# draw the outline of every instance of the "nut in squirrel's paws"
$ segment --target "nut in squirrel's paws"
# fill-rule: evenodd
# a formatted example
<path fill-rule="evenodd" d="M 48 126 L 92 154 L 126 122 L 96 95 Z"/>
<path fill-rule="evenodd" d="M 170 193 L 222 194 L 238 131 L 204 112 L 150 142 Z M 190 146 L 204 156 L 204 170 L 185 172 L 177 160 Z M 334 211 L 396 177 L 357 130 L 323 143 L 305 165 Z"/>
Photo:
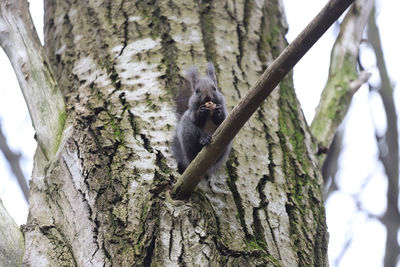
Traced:
<path fill-rule="evenodd" d="M 210 109 L 210 112 L 212 116 L 212 112 L 213 114 L 215 107 L 216 109 L 216 104 L 211 101 L 209 101 L 205 103 L 205 106 Z"/>

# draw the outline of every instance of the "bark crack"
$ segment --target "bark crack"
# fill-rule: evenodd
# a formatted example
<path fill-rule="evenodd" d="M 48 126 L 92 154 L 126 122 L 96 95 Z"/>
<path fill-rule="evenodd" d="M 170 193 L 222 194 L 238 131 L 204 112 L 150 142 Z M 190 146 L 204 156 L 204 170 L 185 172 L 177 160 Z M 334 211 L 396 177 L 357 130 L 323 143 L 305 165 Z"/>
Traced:
<path fill-rule="evenodd" d="M 217 57 L 216 47 L 216 43 L 214 33 L 215 29 L 214 22 L 214 15 L 215 17 L 213 6 L 213 0 L 198 0 L 200 16 L 199 17 L 200 21 L 200 25 L 203 38 L 202 39 L 205 51 L 205 55 L 207 60 L 213 62 L 215 66 L 217 74 L 219 72 L 219 67 Z"/>
<path fill-rule="evenodd" d="M 185 264 L 184 259 L 185 252 L 184 245 L 184 236 L 183 231 L 182 224 L 181 222 L 180 226 L 181 242 L 180 240 L 181 244 L 181 252 L 178 258 L 179 267 L 180 266 L 182 266 L 183 267 L 187 265 Z"/>
<path fill-rule="evenodd" d="M 175 209 L 173 209 L 173 211 L 171 213 L 172 220 L 170 221 L 172 222 L 170 232 L 169 249 L 169 259 L 172 260 L 171 256 L 173 243 L 173 230 L 175 227 L 175 220 L 173 218 L 173 214 L 174 216 Z"/>
<path fill-rule="evenodd" d="M 124 8 L 125 0 L 122 0 L 121 2 L 121 6 L 122 14 L 124 18 L 123 29 L 123 47 L 122 47 L 120 52 L 118 56 L 119 58 L 124 51 L 127 46 L 128 40 L 129 39 L 128 35 L 129 17 L 127 13 Z"/>
<path fill-rule="evenodd" d="M 242 65 L 242 61 L 244 53 L 244 44 L 246 37 L 246 31 L 244 23 L 240 20 L 238 20 L 238 18 L 237 5 L 236 0 L 233 1 L 234 5 L 234 10 L 233 19 L 235 20 L 236 24 L 236 30 L 238 38 L 238 46 L 239 54 L 237 57 L 237 61 L 239 68 L 243 71 Z"/>
<path fill-rule="evenodd" d="M 144 258 L 143 265 L 146 267 L 150 267 L 152 262 L 152 258 L 155 246 L 156 236 L 157 235 L 153 235 L 150 243 L 149 248 L 148 246 L 145 252 L 145 256 Z"/>
<path fill-rule="evenodd" d="M 104 243 L 102 246 L 100 243 L 98 237 L 99 239 L 99 223 L 92 209 L 87 198 L 87 194 L 80 189 L 77 189 L 75 184 L 74 182 L 75 190 L 81 194 L 81 198 L 83 202 L 87 208 L 88 214 L 88 219 L 90 223 L 91 221 L 92 226 L 91 230 L 93 234 L 93 242 L 96 246 L 96 248 L 92 254 L 90 260 L 89 260 L 91 263 L 96 253 L 99 251 L 100 247 L 102 247 L 102 250 L 105 251 Z M 78 164 L 82 165 L 81 166 L 83 170 L 84 169 L 83 164 L 84 159 L 81 155 L 80 149 L 78 144 L 76 140 L 72 140 L 72 141 L 77 152 L 77 156 L 80 161 Z M 86 190 L 92 190 L 88 181 L 88 177 L 87 172 L 85 176 L 85 171 L 82 172 L 83 177 L 83 181 L 86 187 Z M 66 168 L 69 173 L 70 177 L 73 177 L 73 174 L 68 167 L 66 163 L 64 157 L 63 160 L 63 164 L 64 162 Z M 111 261 L 111 257 L 107 257 L 109 258 L 107 259 Z M 106 251 L 104 254 L 107 255 Z M 95 216 L 94 218 L 92 217 Z"/>
<path fill-rule="evenodd" d="M 233 166 L 239 166 L 238 158 L 234 155 L 234 151 L 232 151 L 229 158 L 227 163 L 228 177 L 227 182 L 230 189 L 232 193 L 233 197 L 237 210 L 239 219 L 242 227 L 245 234 L 246 238 L 250 238 L 250 234 L 249 233 L 245 222 L 244 209 L 242 202 L 241 196 L 236 185 L 236 182 L 238 178 L 237 169 L 237 168 Z"/>
<path fill-rule="evenodd" d="M 44 226 L 40 226 L 39 229 L 42 234 L 50 241 L 53 246 L 54 251 L 52 253 L 56 254 L 57 256 L 57 262 L 68 265 L 73 264 L 73 266 L 78 266 L 77 262 L 74 256 L 71 245 L 66 242 L 67 238 L 66 237 L 62 232 L 58 230 L 56 226 L 53 224 L 54 225 Z M 54 222 L 54 217 L 53 220 Z"/>
<path fill-rule="evenodd" d="M 233 81 L 233 85 L 235 90 L 237 94 L 239 99 L 241 99 L 241 93 L 238 86 L 239 80 L 236 74 L 236 72 L 233 66 L 232 67 L 232 71 Z"/>

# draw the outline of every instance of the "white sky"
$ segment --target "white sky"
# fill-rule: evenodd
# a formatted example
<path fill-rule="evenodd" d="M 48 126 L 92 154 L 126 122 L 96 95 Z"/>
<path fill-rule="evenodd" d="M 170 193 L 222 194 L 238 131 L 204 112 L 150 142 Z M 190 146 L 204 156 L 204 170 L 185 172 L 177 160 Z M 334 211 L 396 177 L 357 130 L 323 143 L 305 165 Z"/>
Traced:
<path fill-rule="evenodd" d="M 382 166 L 376 163 L 376 156 L 377 150 L 374 140 L 373 125 L 371 121 L 371 115 L 377 123 L 385 121 L 379 99 L 370 97 L 367 88 L 361 88 L 354 97 L 352 106 L 347 117 L 345 140 L 346 148 L 340 160 L 342 168 L 338 180 L 342 191 L 334 194 L 327 202 L 327 217 L 330 236 L 329 252 L 331 260 L 337 256 L 347 237 L 354 234 L 354 241 L 339 266 L 382 266 L 385 229 L 379 222 L 367 218 L 366 213 L 356 212 L 356 207 L 351 194 L 357 193 L 360 185 L 368 174 L 372 174 L 370 183 L 361 197 L 363 201 L 363 208 L 376 215 L 382 214 L 386 206 L 386 200 L 385 196 L 387 184 L 382 174 Z M 14 151 L 23 151 L 24 155 L 23 165 L 26 177 L 30 177 L 32 166 L 32 159 L 36 145 L 33 138 L 34 134 L 26 107 L 14 73 L 8 59 L 0 49 L 0 117 L 1 127 L 7 136 L 9 144 Z M 331 28 L 305 56 L 294 69 L 294 79 L 296 92 L 301 103 L 306 119 L 310 122 L 313 118 L 320 94 L 326 82 L 330 57 L 330 51 L 335 39 L 335 29 Z M 400 35 L 396 33 L 394 25 L 400 26 L 400 1 L 392 0 L 381 0 L 378 10 L 378 24 L 384 48 L 386 63 L 393 82 L 398 82 L 400 75 L 400 69 L 397 64 L 400 60 Z M 18 224 L 25 223 L 27 215 L 27 206 L 13 177 L 10 177 L 8 165 L 4 163 L 3 156 L 0 152 L 0 196 L 6 208 Z M 327 0 L 307 0 L 304 8 L 305 1 L 293 0 L 284 0 L 289 27 L 288 40 L 293 40 L 297 35 L 320 10 Z M 39 31 L 39 36 L 43 41 L 43 5 L 42 0 L 30 0 L 30 7 L 36 27 Z M 375 65 L 374 58 L 365 56 L 366 65 L 371 66 Z M 400 92 L 397 87 L 395 92 L 397 104 L 399 108 Z M 330 266 L 336 266 L 332 261 Z"/>

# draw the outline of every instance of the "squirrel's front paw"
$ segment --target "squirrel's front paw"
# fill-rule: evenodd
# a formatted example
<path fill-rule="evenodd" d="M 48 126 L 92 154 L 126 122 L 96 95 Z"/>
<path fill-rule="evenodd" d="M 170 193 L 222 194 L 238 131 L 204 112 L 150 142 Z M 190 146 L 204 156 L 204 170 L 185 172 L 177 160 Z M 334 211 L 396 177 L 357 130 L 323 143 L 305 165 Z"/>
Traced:
<path fill-rule="evenodd" d="M 215 109 L 214 110 L 214 116 L 219 118 L 220 117 L 223 115 L 222 107 L 221 105 L 217 105 Z"/>
<path fill-rule="evenodd" d="M 207 116 L 206 117 L 210 114 L 210 109 L 207 107 L 203 105 L 204 106 L 200 106 L 198 111 L 199 115 L 203 116 Z"/>
<path fill-rule="evenodd" d="M 201 136 L 199 141 L 200 143 L 200 145 L 204 146 L 209 144 L 211 141 L 211 135 L 205 134 L 202 136 Z"/>
<path fill-rule="evenodd" d="M 217 125 L 221 124 L 224 119 L 225 119 L 225 115 L 223 111 L 223 109 L 221 105 L 217 105 L 215 109 L 214 110 L 212 117 L 212 119 Z"/>

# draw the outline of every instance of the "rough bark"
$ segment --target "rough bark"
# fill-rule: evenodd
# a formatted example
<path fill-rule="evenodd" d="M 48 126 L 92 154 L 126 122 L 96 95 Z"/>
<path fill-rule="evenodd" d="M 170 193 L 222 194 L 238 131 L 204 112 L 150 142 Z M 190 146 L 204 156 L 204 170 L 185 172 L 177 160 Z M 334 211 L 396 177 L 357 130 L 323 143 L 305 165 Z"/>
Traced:
<path fill-rule="evenodd" d="M 170 142 L 176 122 L 173 97 L 180 85 L 182 72 L 192 64 L 204 67 L 207 60 L 212 60 L 216 66 L 220 88 L 226 97 L 228 107 L 232 108 L 285 46 L 284 34 L 287 28 L 280 1 L 74 1 L 54 0 L 45 2 L 45 36 L 47 53 L 57 81 L 66 99 L 68 120 L 57 156 L 48 164 L 43 164 L 43 157 L 38 151 L 31 187 L 29 219 L 25 227 L 26 245 L 24 264 L 28 266 L 151 266 L 327 266 L 327 233 L 321 190 L 321 177 L 314 144 L 295 95 L 290 77 L 286 78 L 244 127 L 234 141 L 232 153 L 224 169 L 201 183 L 189 200 L 183 201 L 171 200 L 168 191 L 177 178 L 176 165 L 171 155 Z"/>

